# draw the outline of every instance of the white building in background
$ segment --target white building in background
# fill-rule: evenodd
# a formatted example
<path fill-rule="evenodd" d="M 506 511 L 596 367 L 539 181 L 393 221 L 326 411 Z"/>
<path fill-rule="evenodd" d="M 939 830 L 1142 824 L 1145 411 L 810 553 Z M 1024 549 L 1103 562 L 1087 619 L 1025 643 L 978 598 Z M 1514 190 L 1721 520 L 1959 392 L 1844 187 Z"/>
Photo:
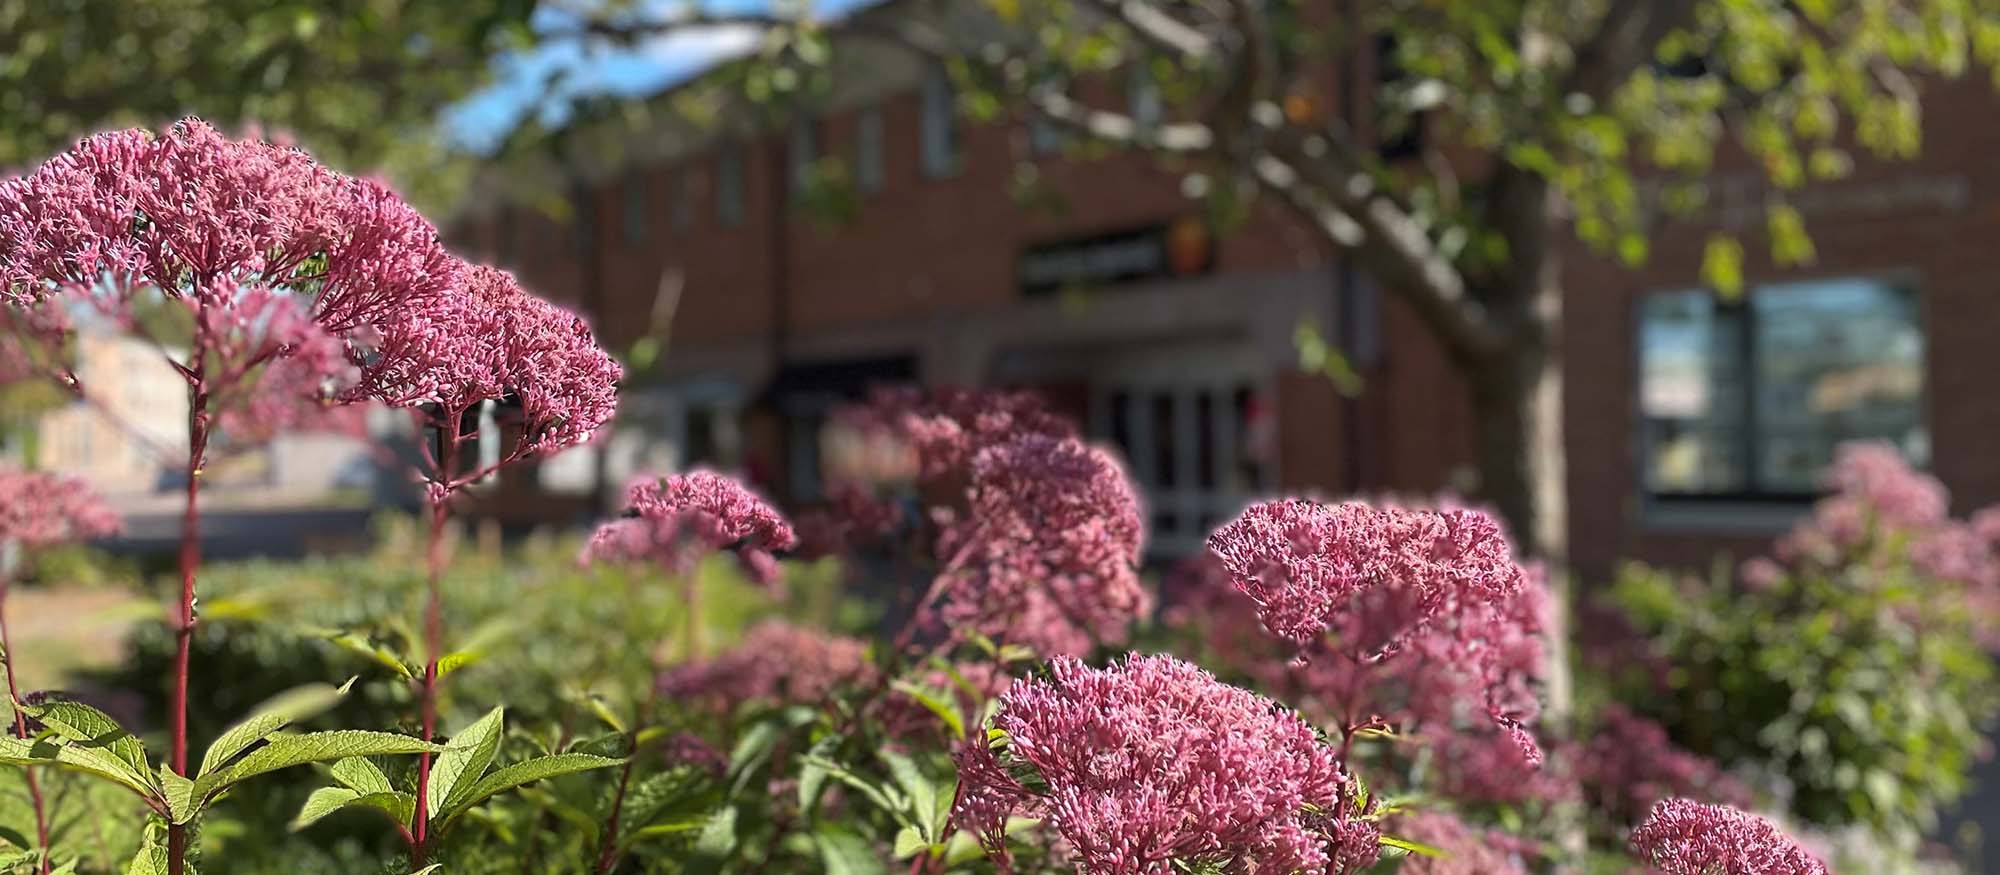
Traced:
<path fill-rule="evenodd" d="M 109 332 L 82 332 L 76 339 L 77 374 L 90 398 L 47 412 L 37 424 L 36 467 L 79 477 L 113 500 L 177 491 L 185 481 L 188 403 L 186 383 L 150 342 Z M 204 482 L 216 498 L 253 495 L 278 504 L 312 504 L 334 493 L 366 492 L 375 486 L 376 442 L 347 434 L 303 431 L 277 435 L 265 445 L 231 450 L 221 435 L 212 443 Z M 368 418 L 370 434 L 392 433 L 403 420 L 390 411 L 373 410 Z"/>
<path fill-rule="evenodd" d="M 76 337 L 77 375 L 92 400 L 76 402 L 45 414 L 37 425 L 38 467 L 83 478 L 102 493 L 112 496 L 154 492 L 176 458 L 185 459 L 188 404 L 186 384 L 150 343 L 123 335 L 85 332 Z"/>

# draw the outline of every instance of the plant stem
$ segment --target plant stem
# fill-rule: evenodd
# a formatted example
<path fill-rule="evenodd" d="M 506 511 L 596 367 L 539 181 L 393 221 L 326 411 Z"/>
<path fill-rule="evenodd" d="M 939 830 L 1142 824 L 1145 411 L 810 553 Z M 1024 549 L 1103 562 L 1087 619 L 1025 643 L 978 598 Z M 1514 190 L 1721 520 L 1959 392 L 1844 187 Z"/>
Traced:
<path fill-rule="evenodd" d="M 434 739 L 436 731 L 436 701 L 439 655 L 442 645 L 442 619 L 441 578 L 445 567 L 444 537 L 448 519 L 448 506 L 460 442 L 461 415 L 449 411 L 438 427 L 442 437 L 434 483 L 430 496 L 430 521 L 427 545 L 427 588 L 424 627 L 426 664 L 420 692 L 421 736 L 426 743 Z M 420 868 L 425 864 L 430 836 L 427 831 L 429 784 L 432 762 L 431 753 L 420 754 L 412 830 L 415 865 Z"/>
<path fill-rule="evenodd" d="M 14 544 L 0 544 L 0 666 L 4 666 L 8 692 L 14 711 L 16 736 L 24 741 L 30 737 L 14 670 L 13 653 L 6 620 L 5 603 L 10 590 Z M 36 821 L 39 875 L 49 875 L 51 868 L 49 853 L 50 835 L 45 803 L 35 768 L 24 767 L 25 780 Z"/>
<path fill-rule="evenodd" d="M 179 560 L 181 579 L 181 596 L 174 622 L 176 641 L 175 673 L 170 715 L 171 749 L 170 766 L 176 774 L 186 777 L 188 752 L 187 717 L 191 646 L 196 623 L 195 608 L 195 579 L 201 560 L 199 501 L 199 486 L 209 434 L 209 388 L 204 377 L 205 355 L 198 351 L 188 372 L 190 384 L 188 460 L 186 470 L 186 499 L 183 516 Z M 188 844 L 185 824 L 170 824 L 168 830 L 168 875 L 183 875 Z"/>
<path fill-rule="evenodd" d="M 617 861 L 617 830 L 623 802 L 627 794 L 630 780 L 638 754 L 636 747 L 628 753 L 628 758 L 622 769 L 621 776 L 606 821 L 602 846 L 595 871 L 599 875 L 608 875 Z M 637 738 L 636 728 L 632 735 L 635 742 Z"/>

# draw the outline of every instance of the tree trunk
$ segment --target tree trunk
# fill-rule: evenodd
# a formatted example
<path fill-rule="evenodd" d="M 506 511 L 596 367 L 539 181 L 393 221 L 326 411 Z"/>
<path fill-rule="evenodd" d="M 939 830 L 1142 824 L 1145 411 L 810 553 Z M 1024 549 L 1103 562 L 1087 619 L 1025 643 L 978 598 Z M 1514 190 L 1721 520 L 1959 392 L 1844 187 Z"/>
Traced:
<path fill-rule="evenodd" d="M 1565 460 L 1562 355 L 1560 339 L 1562 291 L 1551 262 L 1521 275 L 1532 278 L 1533 288 L 1492 295 L 1493 299 L 1517 302 L 1511 339 L 1501 350 L 1467 369 L 1478 436 L 1477 456 L 1481 494 L 1503 516 L 1515 547 L 1524 557 L 1542 561 L 1551 601 L 1545 633 L 1548 661 L 1544 694 L 1546 707 L 1539 723 L 1546 740 L 1575 737 L 1569 615 L 1574 595 L 1568 565 L 1568 523 Z M 1579 810 L 1558 810 L 1550 824 L 1550 835 L 1558 849 L 1553 872 L 1576 872 L 1586 844 Z"/>

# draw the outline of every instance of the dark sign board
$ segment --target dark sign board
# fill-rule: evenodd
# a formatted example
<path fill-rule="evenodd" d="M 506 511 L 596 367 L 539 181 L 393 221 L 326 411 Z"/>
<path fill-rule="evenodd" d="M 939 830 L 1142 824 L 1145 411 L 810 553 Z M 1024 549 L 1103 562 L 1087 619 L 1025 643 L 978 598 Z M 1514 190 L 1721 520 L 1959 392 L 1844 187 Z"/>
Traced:
<path fill-rule="evenodd" d="M 1150 279 L 1192 276 L 1208 272 L 1214 263 L 1214 238 L 1199 219 L 1186 218 L 1175 221 L 1032 244 L 1024 248 L 1017 261 L 1017 282 L 1024 295 L 1045 295 L 1073 288 L 1094 288 Z"/>

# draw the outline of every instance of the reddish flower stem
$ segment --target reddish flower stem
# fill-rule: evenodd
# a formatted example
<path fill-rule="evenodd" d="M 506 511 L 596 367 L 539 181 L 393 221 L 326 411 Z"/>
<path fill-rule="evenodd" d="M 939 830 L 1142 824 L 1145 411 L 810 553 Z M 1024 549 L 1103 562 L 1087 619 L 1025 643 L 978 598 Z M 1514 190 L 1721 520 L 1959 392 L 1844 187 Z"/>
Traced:
<path fill-rule="evenodd" d="M 0 568 L 0 666 L 4 666 L 8 692 L 14 709 L 16 737 L 25 740 L 30 737 L 25 715 L 22 711 L 23 701 L 18 689 L 12 656 L 13 652 L 6 622 L 5 603 L 12 582 L 6 577 L 8 569 Z M 36 821 L 37 849 L 40 855 L 39 875 L 50 875 L 51 867 L 49 852 L 50 835 L 45 803 L 35 768 L 24 767 L 25 779 Z"/>
<path fill-rule="evenodd" d="M 204 377 L 205 356 L 197 351 L 193 364 L 187 370 L 190 388 L 188 461 L 186 469 L 186 500 L 183 514 L 179 562 L 182 584 L 180 601 L 173 621 L 176 638 L 175 672 L 170 717 L 170 766 L 176 774 L 187 776 L 188 743 L 187 718 L 191 647 L 196 624 L 195 605 L 195 582 L 201 559 L 199 500 L 199 487 L 209 434 L 209 387 Z M 168 830 L 168 875 L 183 875 L 188 844 L 185 824 L 170 824 Z M 195 349 L 202 349 L 202 338 L 196 338 Z"/>
<path fill-rule="evenodd" d="M 422 739 L 428 742 L 436 736 L 436 701 L 439 659 L 442 642 L 442 602 L 440 588 L 445 564 L 444 539 L 448 518 L 448 505 L 461 439 L 461 415 L 447 410 L 438 427 L 442 439 L 430 501 L 431 514 L 427 545 L 427 588 L 424 629 L 426 663 L 420 691 L 420 712 Z M 414 864 L 418 867 L 424 866 L 429 850 L 428 813 L 429 782 L 432 766 L 432 755 L 426 752 L 420 754 L 417 786 L 411 828 Z"/>

